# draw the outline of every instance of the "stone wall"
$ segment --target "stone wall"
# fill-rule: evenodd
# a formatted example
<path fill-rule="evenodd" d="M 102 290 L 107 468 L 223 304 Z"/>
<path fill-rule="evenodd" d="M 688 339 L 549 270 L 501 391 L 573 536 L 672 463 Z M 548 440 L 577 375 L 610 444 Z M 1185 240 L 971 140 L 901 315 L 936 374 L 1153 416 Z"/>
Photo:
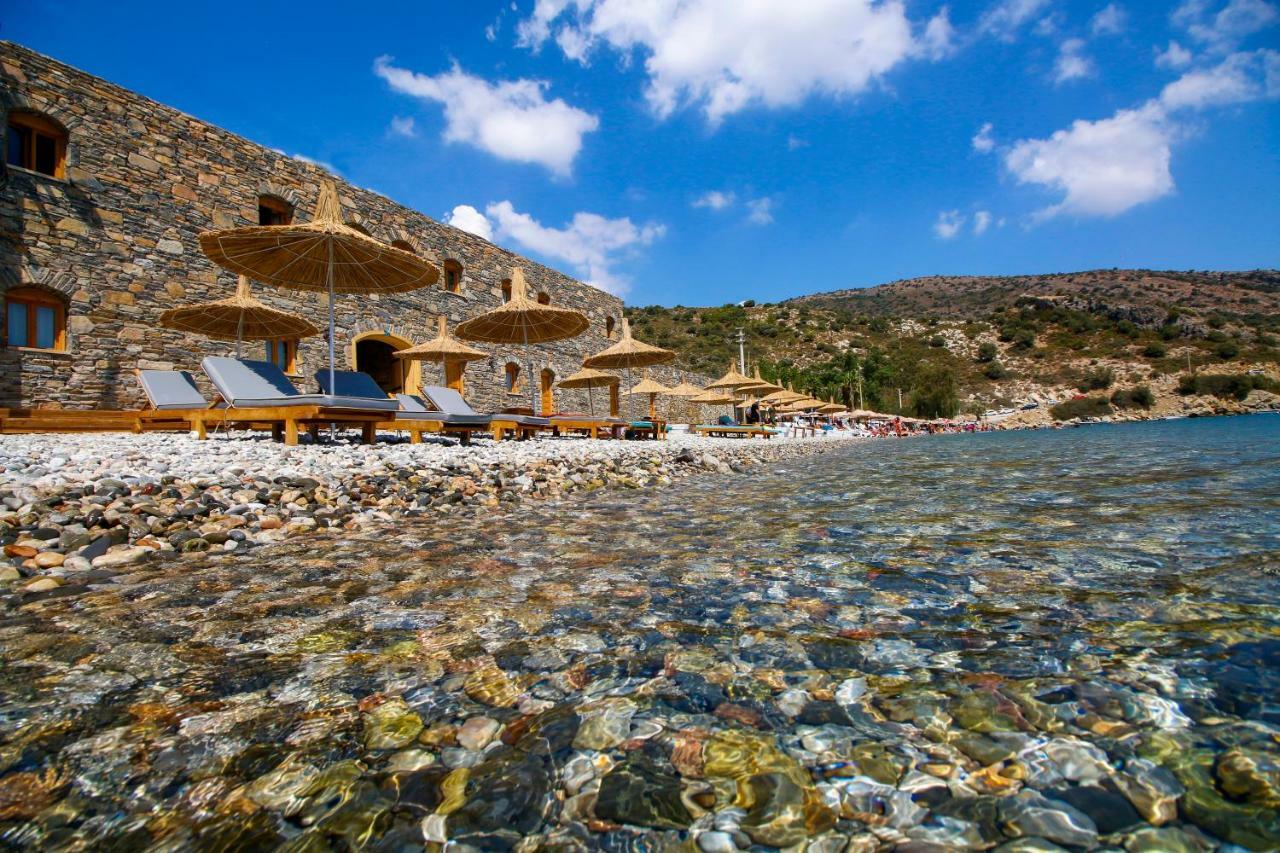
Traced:
<path fill-rule="evenodd" d="M 12 109 L 36 111 L 64 126 L 68 135 L 66 180 L 5 166 L 0 181 L 0 297 L 11 287 L 38 287 L 58 295 L 67 307 L 68 344 L 65 353 L 0 347 L 0 407 L 119 409 L 144 405 L 132 373 L 137 368 L 197 370 L 204 354 L 234 354 L 234 345 L 159 328 L 158 315 L 167 308 L 231 295 L 236 279 L 203 257 L 196 239 L 201 231 L 258 224 L 258 197 L 271 196 L 293 205 L 295 222 L 310 219 L 325 172 L 12 43 L 0 41 L 0 120 Z M 452 325 L 501 304 L 503 283 L 514 266 L 522 266 L 532 295 L 542 290 L 555 302 L 587 313 L 591 328 L 577 339 L 536 348 L 534 374 L 548 366 L 559 379 L 579 369 L 582 358 L 610 344 L 604 333 L 609 317 L 620 327 L 622 304 L 618 298 L 351 184 L 336 179 L 346 219 L 384 242 L 402 241 L 440 266 L 451 259 L 463 269 L 461 293 L 447 293 L 441 284 L 398 296 L 338 296 L 336 339 L 340 368 L 353 366 L 353 340 L 376 334 L 399 348 L 434 337 L 435 316 L 445 314 Z M 467 398 L 482 411 L 528 402 L 528 393 L 512 394 L 505 390 L 505 364 L 516 361 L 528 382 L 526 359 L 518 348 L 482 345 L 492 358 L 469 365 L 466 375 Z M 325 327 L 325 297 L 255 285 L 255 294 L 270 304 L 306 316 Z M 301 390 L 314 390 L 313 373 L 328 363 L 324 335 L 301 341 L 296 382 Z M 586 410 L 586 392 L 556 390 L 556 408 Z M 432 384 L 440 377 L 439 365 L 423 364 L 422 377 Z M 659 367 L 653 374 L 661 382 L 676 382 L 675 373 Z M 262 344 L 246 344 L 247 355 L 260 358 Z M 648 402 L 637 397 L 628 408 L 638 413 Z M 608 404 L 606 392 L 596 394 L 597 411 Z"/>

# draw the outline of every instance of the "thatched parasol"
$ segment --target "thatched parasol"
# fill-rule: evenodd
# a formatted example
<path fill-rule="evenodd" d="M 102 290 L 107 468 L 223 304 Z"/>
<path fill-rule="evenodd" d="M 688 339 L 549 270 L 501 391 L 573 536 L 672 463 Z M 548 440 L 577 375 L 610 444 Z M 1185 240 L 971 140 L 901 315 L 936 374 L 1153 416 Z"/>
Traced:
<path fill-rule="evenodd" d="M 731 361 L 729 368 L 725 375 L 708 385 L 709 389 L 721 388 L 728 389 L 734 389 L 753 384 L 752 378 L 744 375 L 735 367 Z"/>
<path fill-rule="evenodd" d="M 168 309 L 160 315 L 159 322 L 165 327 L 198 334 L 215 339 L 236 341 L 236 357 L 241 357 L 241 343 L 245 340 L 257 341 L 281 338 L 304 338 L 317 334 L 319 330 L 314 324 L 299 316 L 267 306 L 251 295 L 249 278 L 241 274 L 234 296 L 199 304 Z"/>
<path fill-rule="evenodd" d="M 528 345 L 574 338 L 588 328 L 589 321 L 585 314 L 571 309 L 540 303 L 529 298 L 522 268 L 517 267 L 512 270 L 510 299 L 500 306 L 461 323 L 455 329 L 456 335 L 467 340 L 524 345 L 529 362 L 531 407 L 537 413 L 536 388 L 532 378 L 532 355 Z"/>
<path fill-rule="evenodd" d="M 652 366 L 673 360 L 677 356 L 673 351 L 642 342 L 632 337 L 628 318 L 623 317 L 622 322 L 622 330 L 620 340 L 604 350 L 583 360 L 583 366 L 600 369 L 617 369 L 628 370 Z"/>
<path fill-rule="evenodd" d="M 447 384 L 448 378 L 446 365 L 450 363 L 464 363 L 482 360 L 488 358 L 488 354 L 469 346 L 448 334 L 446 317 L 442 314 L 437 317 L 437 336 L 427 342 L 395 352 L 395 357 L 407 360 L 428 361 L 441 363 L 443 372 L 442 383 Z"/>
<path fill-rule="evenodd" d="M 836 404 L 832 401 L 828 401 L 818 407 L 818 411 L 825 414 L 832 414 L 844 411 L 845 406 Z"/>
<path fill-rule="evenodd" d="M 754 376 L 750 377 L 748 383 L 737 386 L 736 390 L 740 392 L 750 392 L 758 394 L 762 392 L 769 393 L 774 391 L 781 390 L 781 386 L 777 386 L 762 379 L 760 375 L 759 365 L 755 365 Z"/>
<path fill-rule="evenodd" d="M 628 391 L 628 395 L 636 395 L 647 394 L 649 398 L 649 418 L 652 423 L 656 417 L 656 395 L 669 393 L 669 389 L 649 378 L 646 372 L 641 382 Z"/>
<path fill-rule="evenodd" d="M 704 393 L 704 389 L 698 387 L 690 383 L 682 376 L 681 382 L 667 391 L 670 396 L 688 398 L 696 397 Z"/>
<path fill-rule="evenodd" d="M 386 245 L 343 223 L 337 191 L 331 181 L 323 180 L 314 218 L 309 223 L 267 226 L 253 226 L 200 233 L 200 248 L 212 261 L 229 270 L 272 285 L 297 290 L 328 293 L 330 388 L 333 384 L 335 358 L 334 293 L 392 293 L 409 291 L 435 283 L 439 276 L 438 268 L 413 253 Z"/>
<path fill-rule="evenodd" d="M 588 390 L 589 408 L 589 413 L 594 417 L 592 390 L 599 387 L 609 387 L 620 383 L 619 377 L 602 371 L 584 367 L 558 383 L 561 388 L 577 389 L 584 388 Z"/>

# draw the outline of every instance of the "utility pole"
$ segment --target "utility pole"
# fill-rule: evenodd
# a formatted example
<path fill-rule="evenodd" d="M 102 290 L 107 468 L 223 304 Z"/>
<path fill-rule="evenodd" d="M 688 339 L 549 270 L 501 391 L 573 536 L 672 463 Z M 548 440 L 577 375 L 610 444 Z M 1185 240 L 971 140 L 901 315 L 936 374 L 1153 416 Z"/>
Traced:
<path fill-rule="evenodd" d="M 741 327 L 736 334 L 740 352 L 739 363 L 740 372 L 744 375 L 746 371 L 745 356 L 745 332 Z"/>
<path fill-rule="evenodd" d="M 898 402 L 897 413 L 900 415 L 902 411 L 902 389 L 898 387 L 897 392 Z"/>

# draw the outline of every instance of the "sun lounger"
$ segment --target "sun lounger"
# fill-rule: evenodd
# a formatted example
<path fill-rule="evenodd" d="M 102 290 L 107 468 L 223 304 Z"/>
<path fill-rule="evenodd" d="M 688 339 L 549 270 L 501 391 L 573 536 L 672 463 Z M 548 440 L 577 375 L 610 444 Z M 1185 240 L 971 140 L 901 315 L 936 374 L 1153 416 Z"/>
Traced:
<path fill-rule="evenodd" d="M 708 436 L 723 437 L 736 437 L 740 438 L 757 437 L 772 438 L 775 432 L 765 427 L 750 425 L 732 425 L 708 424 L 695 426 L 693 430 L 696 434 Z"/>
<path fill-rule="evenodd" d="M 520 438 L 528 437 L 541 431 L 550 429 L 550 420 L 545 418 L 505 413 L 490 415 L 477 414 L 456 390 L 440 386 L 428 386 L 423 388 L 423 396 L 435 409 L 452 416 L 459 417 L 489 418 L 489 427 L 495 439 L 500 440 L 508 433 L 516 434 Z"/>
<path fill-rule="evenodd" d="M 641 439 L 666 440 L 666 421 L 660 419 L 655 421 L 636 421 L 629 424 L 626 429 L 626 435 L 630 438 Z"/>
<path fill-rule="evenodd" d="M 271 424 L 275 436 L 289 445 L 297 444 L 299 425 L 306 425 L 314 433 L 324 424 L 340 424 L 359 425 L 364 443 L 372 444 L 376 435 L 376 424 L 386 419 L 399 406 L 395 400 L 328 394 L 299 394 L 279 367 L 269 362 L 210 356 L 203 359 L 201 366 L 228 407 L 210 411 L 192 425 L 199 438 L 205 437 L 206 423 L 227 423 L 262 422 Z"/>
<path fill-rule="evenodd" d="M 134 431 L 169 429 L 191 429 L 191 412 L 203 412 L 210 408 L 210 404 L 199 390 L 191 374 L 185 371 L 169 370 L 136 370 L 136 376 L 151 408 L 139 412 L 134 422 Z"/>
<path fill-rule="evenodd" d="M 562 432 L 584 432 L 591 438 L 611 437 L 614 433 L 613 426 L 608 418 L 595 417 L 585 413 L 566 412 L 553 414 L 549 419 L 551 427 L 554 433 L 558 434 Z"/>
<path fill-rule="evenodd" d="M 427 400 L 416 395 L 396 394 L 401 406 L 396 419 L 397 429 L 406 420 L 412 421 L 433 422 L 439 425 L 438 431 L 459 436 L 462 444 L 468 445 L 474 432 L 489 432 L 491 419 L 488 415 L 479 414 L 469 415 L 457 415 L 444 412 L 429 405 Z M 418 438 L 411 435 L 411 441 L 417 442 Z"/>
<path fill-rule="evenodd" d="M 405 403 L 409 395 L 396 395 L 394 399 L 397 408 L 392 417 L 378 423 L 376 430 L 408 432 L 412 444 L 420 443 L 422 433 L 437 434 L 445 431 L 441 413 L 429 413 L 424 406 L 417 402 Z M 357 371 L 333 371 L 334 387 L 330 387 L 330 373 L 327 368 L 315 371 L 314 377 L 321 392 L 327 394 L 332 393 L 344 397 L 383 401 L 391 399 L 369 374 Z M 462 444 L 469 443 L 470 434 L 468 430 L 461 435 Z"/>

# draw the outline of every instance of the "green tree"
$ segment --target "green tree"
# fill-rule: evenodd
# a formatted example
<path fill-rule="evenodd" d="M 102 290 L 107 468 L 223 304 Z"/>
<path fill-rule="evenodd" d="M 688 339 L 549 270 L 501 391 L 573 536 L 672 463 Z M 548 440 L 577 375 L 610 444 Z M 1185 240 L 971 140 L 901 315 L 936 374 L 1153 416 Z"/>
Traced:
<path fill-rule="evenodd" d="M 947 365 L 927 362 L 918 369 L 914 383 L 911 387 L 911 407 L 914 415 L 923 418 L 951 417 L 958 411 L 959 405 L 957 381 L 953 370 Z"/>

